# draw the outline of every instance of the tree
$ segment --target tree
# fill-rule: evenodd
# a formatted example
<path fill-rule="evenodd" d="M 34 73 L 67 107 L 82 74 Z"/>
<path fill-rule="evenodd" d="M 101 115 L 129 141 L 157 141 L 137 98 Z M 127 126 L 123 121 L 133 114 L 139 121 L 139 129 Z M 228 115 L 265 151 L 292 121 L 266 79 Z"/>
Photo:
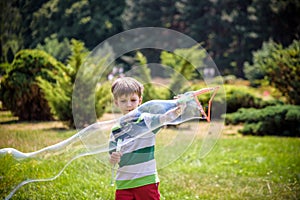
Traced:
<path fill-rule="evenodd" d="M 127 75 L 135 78 L 141 82 L 144 86 L 143 101 L 146 102 L 150 100 L 157 99 L 158 99 L 158 95 L 153 86 L 151 79 L 151 71 L 149 67 L 148 68 L 147 58 L 139 51 L 137 51 L 135 56 L 134 58 L 135 60 L 132 69 L 128 72 L 126 73 Z"/>
<path fill-rule="evenodd" d="M 77 72 L 88 52 L 85 48 L 83 43 L 79 41 L 71 40 L 72 45 L 71 49 L 72 53 L 69 58 L 67 65 L 56 65 L 55 69 L 51 69 L 45 70 L 48 75 L 55 81 L 47 81 L 49 80 L 42 77 L 38 77 L 38 84 L 42 89 L 48 102 L 52 112 L 55 117 L 59 120 L 66 122 L 69 127 L 74 127 L 73 117 L 72 112 L 72 101 L 73 85 L 75 81 Z"/>
<path fill-rule="evenodd" d="M 75 38 L 84 42 L 87 48 L 91 49 L 108 37 L 118 33 L 123 30 L 122 27 L 120 16 L 124 8 L 124 0 L 116 1 L 109 1 L 107 0 L 103 1 L 89 0 L 83 1 L 73 0 L 69 1 L 59 0 L 49 0 L 40 7 L 37 11 L 33 13 L 33 19 L 30 28 L 32 31 L 32 35 L 35 39 L 31 41 L 31 46 L 35 46 L 39 43 L 43 42 L 44 38 L 49 37 L 53 34 L 57 34 L 57 38 L 60 42 L 65 38 L 72 39 L 70 38 Z"/>
<path fill-rule="evenodd" d="M 19 117 L 20 120 L 48 120 L 52 119 L 52 115 L 47 101 L 36 80 L 36 77 L 40 76 L 49 81 L 54 81 L 43 69 L 47 69 L 51 70 L 58 66 L 62 66 L 62 63 L 59 62 L 54 58 L 48 54 L 43 51 L 39 50 L 20 50 L 16 55 L 10 69 L 9 69 L 7 74 L 5 75 L 1 84 L 1 89 L 0 96 L 4 106 L 8 109 L 11 110 L 14 115 Z"/>
<path fill-rule="evenodd" d="M 239 77 L 244 77 L 243 68 L 244 61 L 251 61 L 251 52 L 261 48 L 262 43 L 271 39 L 286 46 L 294 39 L 299 39 L 300 25 L 299 21 L 300 3 L 294 0 L 282 1 L 278 0 L 272 1 L 248 0 L 243 1 L 233 0 L 195 1 L 197 0 L 178 0 L 177 6 L 179 12 L 180 22 L 185 24 L 186 28 L 183 30 L 185 34 L 189 35 L 199 42 L 203 42 L 205 47 L 223 74 L 234 74 Z"/>
<path fill-rule="evenodd" d="M 72 52 L 69 58 L 66 66 L 62 65 L 56 66 L 54 70 L 46 70 L 47 74 L 55 81 L 49 81 L 41 77 L 38 78 L 39 85 L 42 89 L 48 102 L 54 116 L 59 120 L 66 122 L 69 127 L 75 128 L 82 128 L 89 124 L 94 123 L 93 119 L 87 117 L 96 107 L 96 113 L 99 118 L 105 111 L 107 105 L 111 98 L 108 85 L 106 84 L 102 84 L 98 86 L 93 94 L 87 93 L 84 91 L 90 91 L 89 88 L 95 85 L 93 81 L 94 81 L 98 74 L 94 71 L 90 70 L 91 73 L 85 76 L 79 76 L 79 82 L 82 84 L 79 91 L 77 89 L 78 94 L 74 94 L 74 87 L 75 81 L 78 81 L 77 73 L 79 69 L 83 64 L 89 52 L 88 51 L 82 42 L 72 39 L 71 42 L 72 46 L 71 50 Z M 84 96 L 84 100 L 90 103 L 89 99 L 96 96 L 95 105 L 89 105 L 84 102 L 80 102 L 80 105 L 75 105 L 76 106 L 82 108 L 80 113 L 73 112 L 72 105 L 74 106 L 74 99 L 80 95 Z M 74 119 L 74 114 L 77 119 L 82 118 L 79 124 L 75 124 Z M 102 58 L 101 64 L 105 58 Z"/>
<path fill-rule="evenodd" d="M 61 62 L 65 63 L 67 59 L 71 53 L 71 46 L 70 42 L 66 37 L 61 43 L 57 38 L 57 34 L 54 34 L 49 37 L 46 37 L 44 40 L 44 44 L 39 43 L 36 48 L 44 51 L 48 53 L 54 57 Z"/>
<path fill-rule="evenodd" d="M 300 40 L 296 40 L 291 44 L 285 48 L 280 44 L 270 41 L 268 43 L 264 43 L 262 49 L 259 50 L 253 53 L 253 64 L 245 63 L 245 72 L 250 81 L 254 83 L 259 83 L 259 78 L 263 77 L 268 83 L 278 89 L 287 100 L 288 103 L 295 104 L 299 105 L 300 103 L 300 63 Z"/>
<path fill-rule="evenodd" d="M 0 60 L 1 63 L 7 62 L 11 62 L 9 52 L 12 52 L 13 55 L 11 57 L 20 50 L 23 46 L 23 39 L 21 33 L 20 35 L 21 30 L 21 26 L 20 25 L 22 21 L 21 15 L 19 10 L 16 6 L 16 1 L 1 1 L 0 3 L 0 7 L 1 11 L 0 18 L 1 22 L 0 23 L 1 36 L 0 34 L 0 49 L 1 53 Z"/>
<path fill-rule="evenodd" d="M 50 0 L 41 0 L 37 1 L 27 0 L 16 0 L 16 6 L 19 10 L 21 15 L 22 21 L 20 22 L 20 26 L 21 28 L 20 33 L 23 39 L 24 43 L 23 49 L 24 48 L 34 48 L 36 44 L 36 42 L 33 46 L 33 42 L 36 39 L 33 34 L 38 29 L 33 29 L 32 30 L 31 25 L 34 19 L 34 13 L 38 10 L 39 10 L 41 6 L 45 3 L 49 1 Z M 46 30 L 45 26 L 43 27 L 43 31 L 47 31 Z M 43 25 L 44 25 L 46 21 L 45 20 Z"/>
<path fill-rule="evenodd" d="M 172 67 L 174 70 L 171 76 L 171 83 L 169 87 L 171 93 L 169 98 L 173 98 L 173 96 L 183 92 L 184 86 L 186 86 L 186 82 L 188 79 L 188 81 L 193 79 L 198 75 L 197 73 L 197 69 L 200 69 L 204 67 L 203 64 L 203 60 L 206 56 L 206 52 L 204 49 L 200 49 L 198 45 L 195 46 L 187 49 L 177 49 L 172 53 L 164 51 L 161 54 L 161 62 L 163 65 Z"/>
<path fill-rule="evenodd" d="M 154 0 L 126 0 L 125 8 L 121 16 L 123 28 L 126 30 L 135 28 L 146 27 L 163 27 L 177 30 L 180 28 L 180 24 L 178 23 L 176 13 L 177 15 L 177 10 L 175 5 L 177 0 L 158 0 L 160 1 Z M 158 63 L 161 51 L 156 49 L 146 49 L 146 48 L 139 51 L 147 58 L 148 62 L 153 63 Z"/>
<path fill-rule="evenodd" d="M 152 0 L 126 0 L 126 4 L 124 12 L 122 14 L 122 23 L 125 30 L 142 27 L 144 26 L 155 27 L 161 27 L 162 25 L 161 21 L 162 13 L 160 3 L 160 1 Z"/>

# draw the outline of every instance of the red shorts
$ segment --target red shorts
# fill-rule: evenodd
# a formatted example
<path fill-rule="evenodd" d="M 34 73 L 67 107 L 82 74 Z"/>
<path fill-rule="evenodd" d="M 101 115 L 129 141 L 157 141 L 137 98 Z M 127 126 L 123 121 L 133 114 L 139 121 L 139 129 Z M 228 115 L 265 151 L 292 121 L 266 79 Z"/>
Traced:
<path fill-rule="evenodd" d="M 116 189 L 115 200 L 159 200 L 160 198 L 160 194 L 158 188 L 159 183 L 153 183 L 155 184 L 151 184 L 134 188 L 133 188 L 117 190 Z"/>

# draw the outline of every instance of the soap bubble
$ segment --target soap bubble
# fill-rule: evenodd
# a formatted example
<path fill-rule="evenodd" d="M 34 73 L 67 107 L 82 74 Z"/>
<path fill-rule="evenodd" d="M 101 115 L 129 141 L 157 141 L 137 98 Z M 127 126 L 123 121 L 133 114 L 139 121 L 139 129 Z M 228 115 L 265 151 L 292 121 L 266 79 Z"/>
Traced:
<path fill-rule="evenodd" d="M 217 85 L 212 78 L 221 76 L 214 62 L 201 45 L 191 38 L 179 32 L 169 29 L 153 27 L 144 27 L 130 30 L 114 35 L 98 45 L 89 55 L 78 71 L 74 87 L 72 99 L 72 106 L 74 122 L 78 132 L 71 137 L 59 143 L 34 152 L 24 153 L 12 148 L 5 148 L 0 150 L 1 160 L 12 167 L 4 173 L 4 180 L 6 187 L 2 192 L 9 200 L 20 187 L 29 183 L 56 180 L 71 162 L 81 157 L 93 155 L 107 167 L 111 167 L 108 161 L 108 153 L 115 150 L 117 146 L 110 146 L 111 130 L 119 124 L 118 137 L 128 138 L 121 145 L 121 151 L 127 152 L 131 142 L 148 140 L 155 133 L 156 140 L 155 155 L 158 170 L 167 167 L 179 158 L 197 138 L 201 138 L 201 148 L 197 155 L 199 159 L 203 158 L 211 151 L 219 137 L 224 124 L 224 118 L 220 117 L 225 111 L 225 94 L 221 78 Z M 162 100 L 154 100 L 146 102 L 133 111 L 124 116 L 114 113 L 114 119 L 106 121 L 97 121 L 97 116 L 95 108 L 95 88 L 112 78 L 111 71 L 114 75 L 123 76 L 130 76 L 138 79 L 145 85 L 150 84 L 159 85 L 163 88 L 169 89 L 171 93 L 180 95 L 178 99 Z M 199 80 L 205 83 L 205 88 L 197 92 L 192 89 L 192 80 L 188 80 L 183 73 L 174 67 L 152 62 L 147 63 L 147 67 L 151 68 L 151 74 L 157 74 L 169 76 L 177 76 L 178 86 L 171 88 L 169 82 L 156 81 L 154 77 L 148 79 L 144 78 L 144 72 L 136 69 L 125 71 L 121 68 L 116 70 L 115 61 L 126 54 L 145 49 L 152 49 L 172 53 L 181 58 L 184 62 L 193 66 Z M 166 121 L 154 120 L 159 118 L 169 111 L 181 104 L 186 104 L 180 116 Z M 198 58 L 191 55 L 187 49 L 198 50 L 205 54 Z M 17 174 L 15 180 L 5 180 L 5 178 L 13 177 L 7 173 Z M 215 104 L 214 98 L 216 94 L 223 102 Z M 22 169 L 22 166 L 32 166 L 32 171 Z M 205 95 L 206 102 L 202 102 L 201 97 Z M 143 119 L 142 123 L 137 123 L 138 119 Z"/>

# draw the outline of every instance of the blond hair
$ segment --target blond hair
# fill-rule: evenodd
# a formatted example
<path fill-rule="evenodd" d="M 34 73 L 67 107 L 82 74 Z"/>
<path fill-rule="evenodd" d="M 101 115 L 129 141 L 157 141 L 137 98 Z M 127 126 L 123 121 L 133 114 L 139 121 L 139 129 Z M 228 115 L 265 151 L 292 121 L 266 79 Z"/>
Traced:
<path fill-rule="evenodd" d="M 113 83 L 111 89 L 111 91 L 115 99 L 123 95 L 129 95 L 135 93 L 140 97 L 142 96 L 144 88 L 142 84 L 135 79 L 130 77 L 123 77 L 116 79 Z"/>

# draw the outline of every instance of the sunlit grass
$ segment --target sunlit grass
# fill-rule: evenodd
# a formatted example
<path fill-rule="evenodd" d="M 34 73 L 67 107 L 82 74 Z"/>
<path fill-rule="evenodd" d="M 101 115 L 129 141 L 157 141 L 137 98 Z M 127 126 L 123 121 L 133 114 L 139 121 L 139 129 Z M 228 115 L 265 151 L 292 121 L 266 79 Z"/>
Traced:
<path fill-rule="evenodd" d="M 214 149 L 204 159 L 199 159 L 199 154 L 202 142 L 201 137 L 197 137 L 182 155 L 175 161 L 158 171 L 161 182 L 160 191 L 163 199 L 271 199 L 300 199 L 300 138 L 270 137 L 242 137 L 238 135 L 232 135 L 232 131 L 225 130 L 233 136 L 224 136 L 219 139 Z M 109 200 L 114 199 L 114 187 L 110 187 L 110 169 L 94 156 L 86 156 L 76 160 L 69 165 L 59 178 L 50 182 L 31 183 L 20 188 L 12 199 L 98 199 Z M 7 112 L 4 117 L 0 115 L 0 148 L 11 147 L 27 152 L 36 150 L 59 142 L 73 135 L 76 131 L 67 129 L 59 122 L 39 122 L 33 123 L 23 122 L 5 123 L 11 119 Z M 0 198 L 4 198 L 9 192 L 2 178 L 5 173 L 9 171 L 10 163 L 15 161 L 8 157 L 1 157 L 0 162 Z M 50 163 L 42 170 L 51 171 L 53 166 L 62 166 L 65 162 L 57 160 L 56 165 Z M 28 162 L 24 168 L 17 168 L 25 173 L 32 173 L 32 162 Z M 177 135 L 176 129 L 167 129 L 168 133 L 173 138 L 172 131 Z M 21 177 L 9 176 L 10 181 L 16 181 Z M 167 140 L 166 136 L 162 136 L 157 139 Z"/>

